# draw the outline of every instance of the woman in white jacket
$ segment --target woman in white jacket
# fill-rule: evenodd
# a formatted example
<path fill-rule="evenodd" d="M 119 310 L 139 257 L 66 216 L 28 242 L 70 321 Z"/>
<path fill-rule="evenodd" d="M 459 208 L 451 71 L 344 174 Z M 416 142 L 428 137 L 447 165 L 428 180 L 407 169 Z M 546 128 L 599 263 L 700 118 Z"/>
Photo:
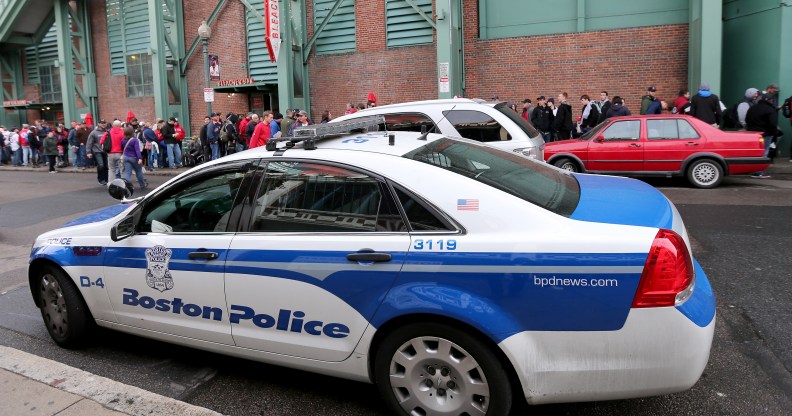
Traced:
<path fill-rule="evenodd" d="M 11 150 L 11 155 L 13 163 L 13 166 L 21 166 L 21 147 L 19 143 L 19 130 L 17 127 L 13 127 L 10 132 L 6 140 L 6 146 L 9 146 Z"/>

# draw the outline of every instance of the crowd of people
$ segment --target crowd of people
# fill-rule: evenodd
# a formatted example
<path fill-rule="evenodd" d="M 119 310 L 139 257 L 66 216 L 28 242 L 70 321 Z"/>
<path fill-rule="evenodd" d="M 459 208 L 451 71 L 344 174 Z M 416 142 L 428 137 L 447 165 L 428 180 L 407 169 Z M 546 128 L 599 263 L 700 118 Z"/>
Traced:
<path fill-rule="evenodd" d="M 56 168 L 70 166 L 81 170 L 96 168 L 98 184 L 106 185 L 112 172 L 113 177 L 130 180 L 133 171 L 141 188 L 147 187 L 143 172 L 167 168 L 173 169 L 215 159 L 251 148 L 263 146 L 272 138 L 293 136 L 295 128 L 313 123 L 305 110 L 291 109 L 285 113 L 265 111 L 261 114 L 250 112 L 245 115 L 213 113 L 205 117 L 196 140 L 186 138 L 184 129 L 177 118 L 159 119 L 152 123 L 140 121 L 130 112 L 126 122 L 116 119 L 111 123 L 101 119 L 95 126 L 84 121 L 72 122 L 69 129 L 63 124 L 38 120 L 32 125 L 22 124 L 21 128 L 0 126 L 0 164 L 37 168 L 46 164 L 50 173 L 57 173 Z M 780 106 L 778 85 L 772 83 L 763 91 L 748 87 L 742 100 L 728 109 L 705 81 L 693 96 L 688 89 L 681 89 L 670 104 L 658 97 L 656 87 L 649 86 L 640 101 L 640 114 L 687 114 L 714 126 L 762 132 L 765 139 L 766 155 L 772 157 L 782 134 L 777 126 L 779 110 L 783 110 L 784 117 L 791 118 L 790 97 Z M 538 96 L 535 105 L 531 99 L 523 99 L 521 111 L 514 103 L 508 106 L 537 128 L 546 142 L 579 137 L 609 118 L 632 115 L 621 96 L 615 96 L 611 99 L 607 91 L 600 91 L 598 101 L 585 94 L 580 96 L 580 114 L 575 118 L 568 94 L 563 92 L 554 97 Z M 365 104 L 346 103 L 345 114 L 351 114 L 377 105 L 372 93 Z M 323 111 L 320 123 L 326 123 L 333 119 L 329 111 Z M 493 96 L 492 101 L 499 101 L 498 96 Z M 70 148 L 74 160 L 69 160 Z"/>

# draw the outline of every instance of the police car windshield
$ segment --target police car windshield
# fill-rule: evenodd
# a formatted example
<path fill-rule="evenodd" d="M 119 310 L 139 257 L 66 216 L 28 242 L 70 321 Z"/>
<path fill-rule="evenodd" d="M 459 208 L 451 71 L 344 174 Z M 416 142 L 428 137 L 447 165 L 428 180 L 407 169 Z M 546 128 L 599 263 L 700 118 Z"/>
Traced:
<path fill-rule="evenodd" d="M 528 121 L 523 118 L 504 103 L 500 103 L 495 106 L 495 110 L 496 109 L 505 115 L 514 122 L 526 133 L 528 137 L 533 138 L 539 136 L 540 134 L 536 128 Z"/>
<path fill-rule="evenodd" d="M 432 165 L 471 178 L 551 211 L 557 214 L 569 217 L 576 208 L 580 198 L 580 188 L 576 179 L 571 175 L 537 161 L 484 145 L 447 138 L 443 138 L 411 151 L 403 157 Z"/>

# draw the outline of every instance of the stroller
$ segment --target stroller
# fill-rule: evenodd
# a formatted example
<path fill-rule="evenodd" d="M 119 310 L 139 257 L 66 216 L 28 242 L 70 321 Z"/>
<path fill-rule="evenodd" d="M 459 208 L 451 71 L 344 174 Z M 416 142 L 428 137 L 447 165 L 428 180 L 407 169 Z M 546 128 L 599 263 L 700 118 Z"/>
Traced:
<path fill-rule="evenodd" d="M 184 139 L 182 145 L 186 149 L 183 153 L 183 166 L 188 167 L 195 166 L 204 162 L 204 157 L 203 152 L 201 148 L 199 139 Z"/>

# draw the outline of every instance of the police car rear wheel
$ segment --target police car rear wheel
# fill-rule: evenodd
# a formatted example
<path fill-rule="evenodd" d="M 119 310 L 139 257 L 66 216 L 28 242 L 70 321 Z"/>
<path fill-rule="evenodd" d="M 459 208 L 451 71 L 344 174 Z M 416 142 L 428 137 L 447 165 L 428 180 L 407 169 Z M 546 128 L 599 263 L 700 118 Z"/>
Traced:
<path fill-rule="evenodd" d="M 47 329 L 50 335 L 56 343 L 63 347 L 70 348 L 80 347 L 86 342 L 88 333 L 92 327 L 93 321 L 85 303 L 75 285 L 63 272 L 47 265 L 41 270 L 39 284 L 40 306 L 41 313 Z"/>
<path fill-rule="evenodd" d="M 395 414 L 413 415 L 507 415 L 511 406 L 512 392 L 507 373 L 497 356 L 486 346 L 474 337 L 458 329 L 440 324 L 428 323 L 400 328 L 388 336 L 381 344 L 375 360 L 375 376 L 378 387 L 388 405 Z"/>

